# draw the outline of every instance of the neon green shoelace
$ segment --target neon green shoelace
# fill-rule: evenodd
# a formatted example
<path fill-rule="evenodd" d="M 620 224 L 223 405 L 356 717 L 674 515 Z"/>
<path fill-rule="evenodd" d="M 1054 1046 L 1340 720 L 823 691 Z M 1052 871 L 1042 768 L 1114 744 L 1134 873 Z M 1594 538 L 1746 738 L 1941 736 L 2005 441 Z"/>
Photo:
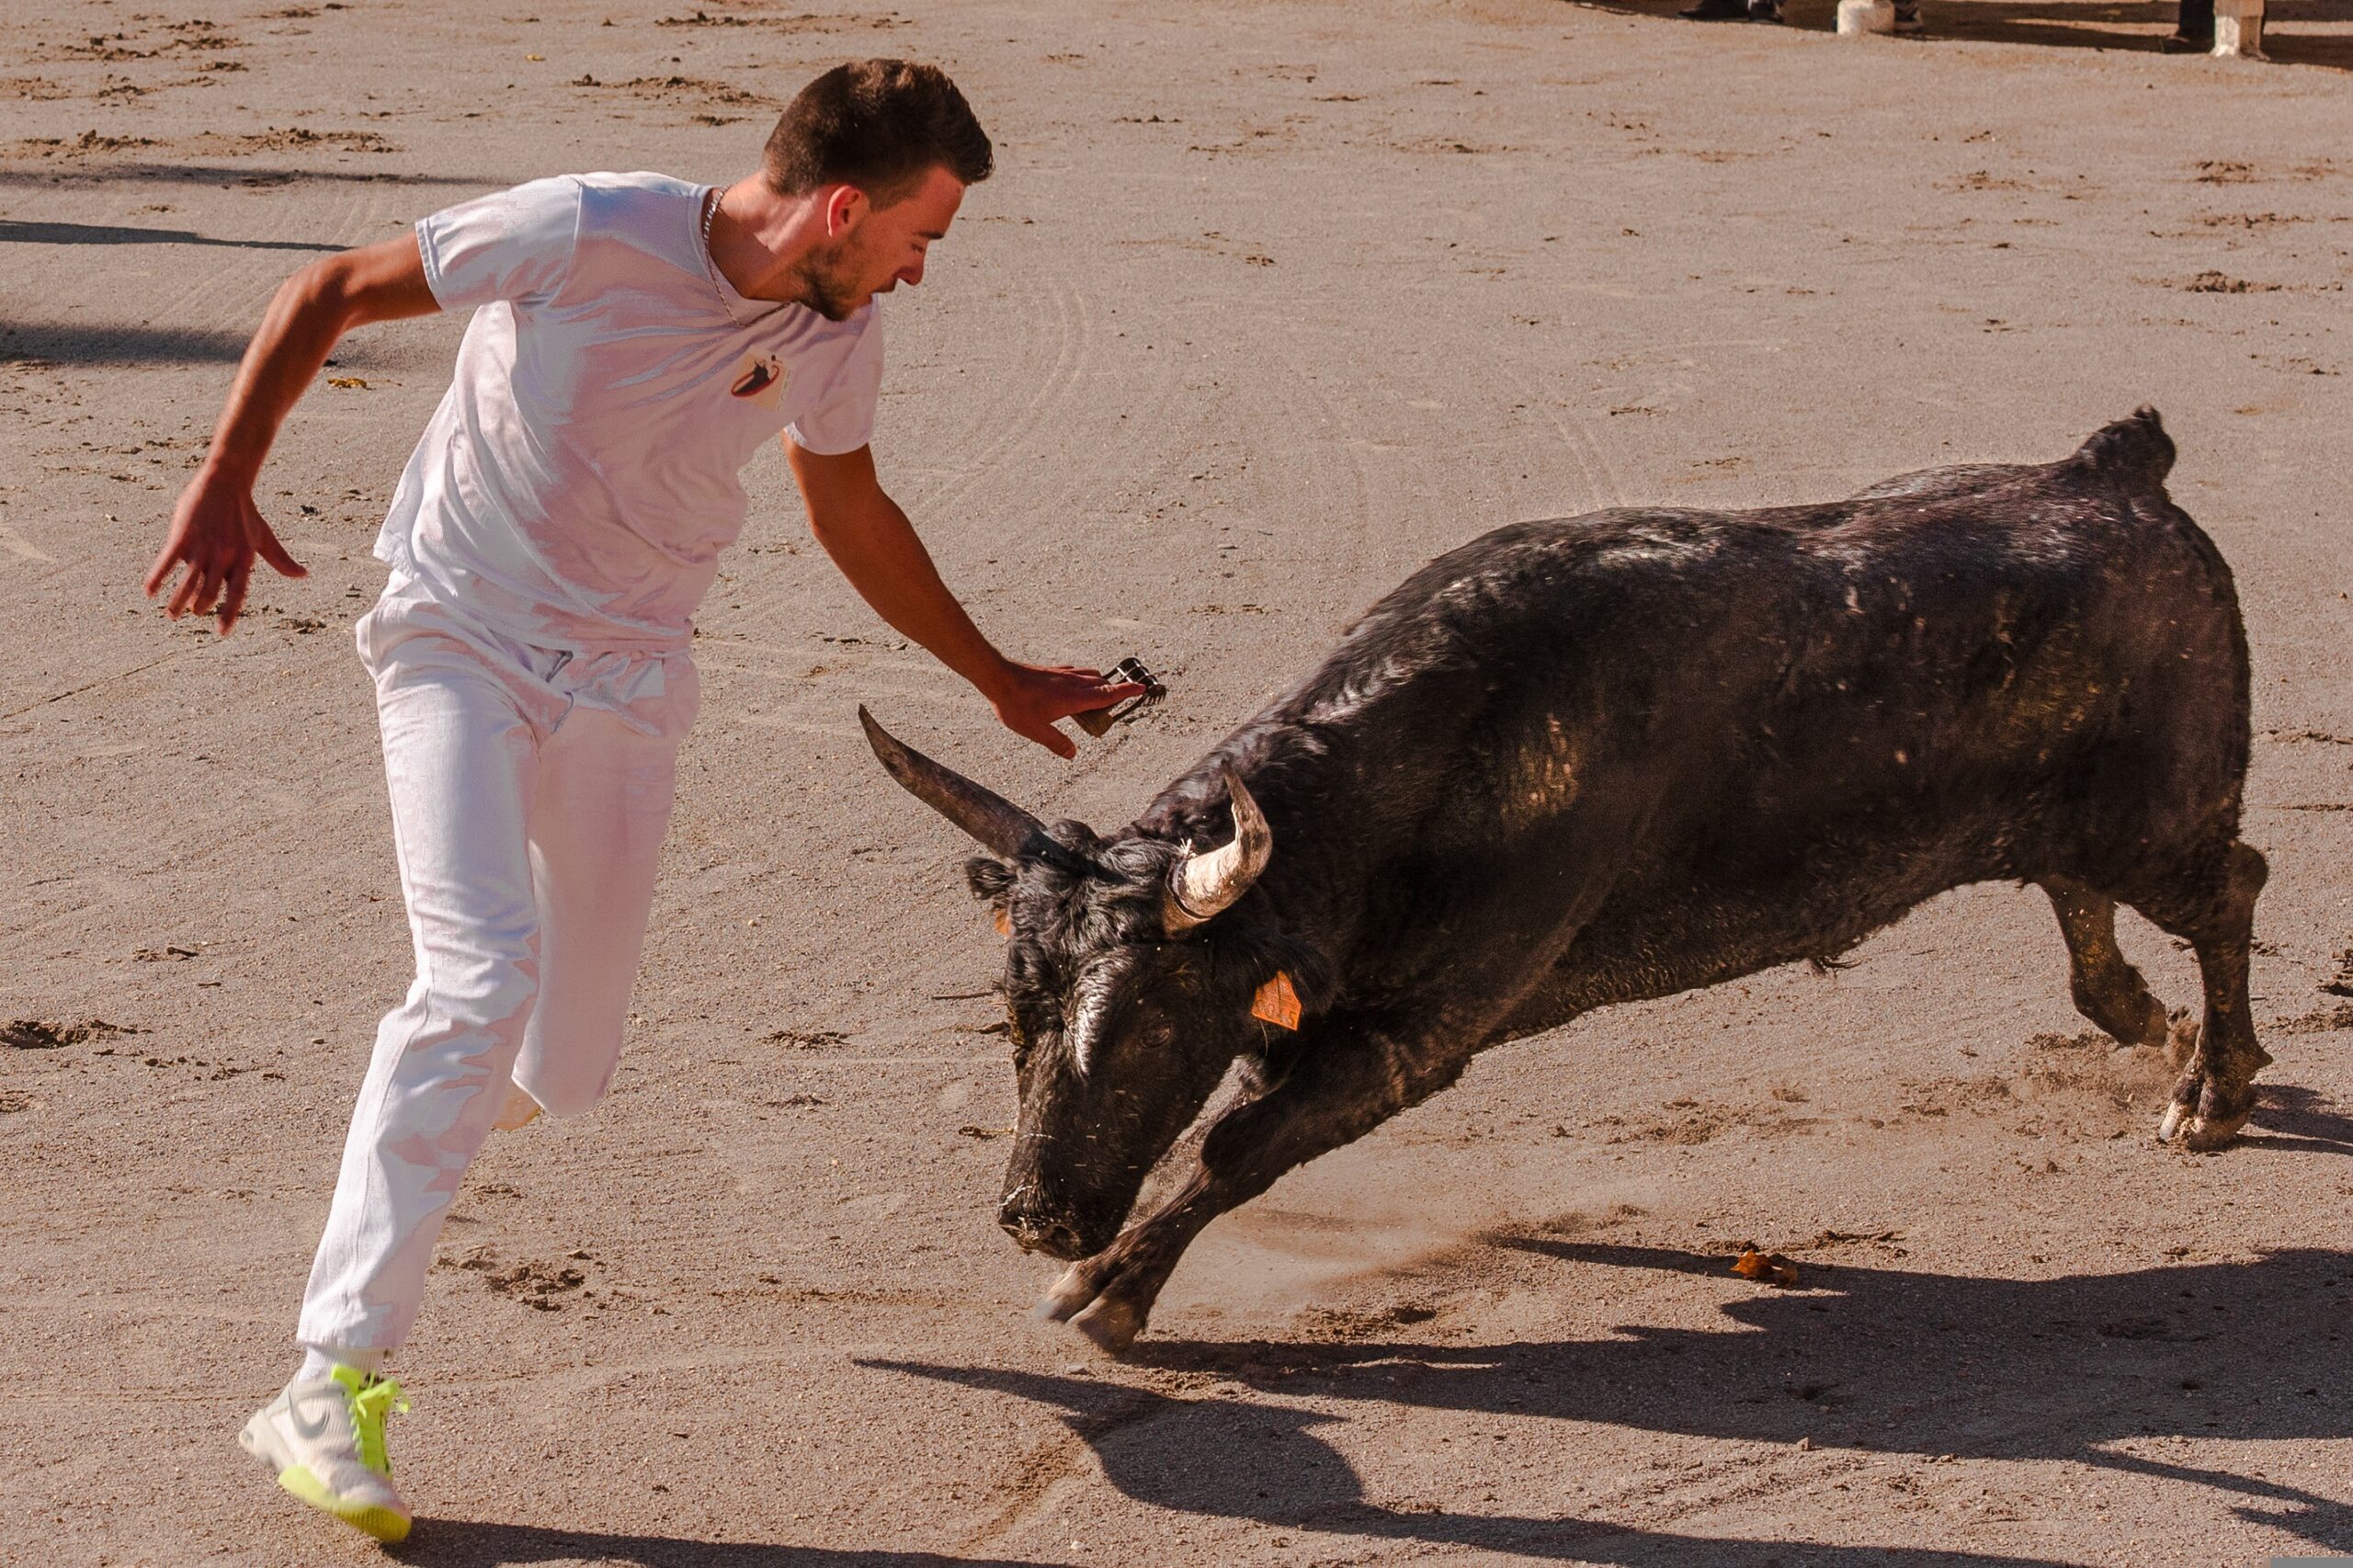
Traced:
<path fill-rule="evenodd" d="M 396 1381 L 387 1378 L 373 1378 L 354 1388 L 347 1384 L 350 1416 L 363 1465 L 387 1478 L 391 1473 L 385 1441 L 385 1423 L 389 1413 L 407 1414 L 409 1407 Z"/>

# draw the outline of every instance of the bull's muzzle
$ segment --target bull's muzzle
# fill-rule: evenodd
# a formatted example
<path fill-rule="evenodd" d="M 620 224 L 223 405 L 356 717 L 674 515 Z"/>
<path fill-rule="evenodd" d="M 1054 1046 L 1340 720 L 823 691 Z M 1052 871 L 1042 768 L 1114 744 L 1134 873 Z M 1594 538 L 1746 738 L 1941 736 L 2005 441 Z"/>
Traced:
<path fill-rule="evenodd" d="M 1010 1199 L 1000 1206 L 999 1224 L 1024 1251 L 1040 1253 L 1062 1260 L 1075 1260 L 1086 1253 L 1076 1227 L 1065 1219 L 1045 1212 L 1025 1199 Z"/>

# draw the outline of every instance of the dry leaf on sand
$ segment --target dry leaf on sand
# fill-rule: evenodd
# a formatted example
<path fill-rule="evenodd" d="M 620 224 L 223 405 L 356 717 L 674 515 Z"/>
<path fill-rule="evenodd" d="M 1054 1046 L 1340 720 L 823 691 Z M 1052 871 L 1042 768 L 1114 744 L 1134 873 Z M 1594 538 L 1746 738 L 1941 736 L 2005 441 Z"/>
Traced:
<path fill-rule="evenodd" d="M 1798 1282 L 1798 1269 L 1792 1261 L 1779 1254 L 1765 1254 L 1752 1249 L 1745 1251 L 1731 1266 L 1733 1272 L 1750 1279 L 1768 1282 L 1779 1288 L 1794 1287 Z"/>

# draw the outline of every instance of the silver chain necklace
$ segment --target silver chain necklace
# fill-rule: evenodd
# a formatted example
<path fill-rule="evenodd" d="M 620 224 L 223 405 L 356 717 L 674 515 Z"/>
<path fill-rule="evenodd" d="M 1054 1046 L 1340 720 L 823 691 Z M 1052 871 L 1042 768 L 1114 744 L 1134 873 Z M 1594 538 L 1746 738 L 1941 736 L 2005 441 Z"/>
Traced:
<path fill-rule="evenodd" d="M 707 275 L 712 284 L 715 296 L 722 307 L 722 312 L 732 320 L 736 319 L 733 310 L 720 284 L 721 274 L 711 246 L 712 227 L 721 204 L 722 191 L 713 187 L 706 204 L 700 228 L 700 237 Z"/>

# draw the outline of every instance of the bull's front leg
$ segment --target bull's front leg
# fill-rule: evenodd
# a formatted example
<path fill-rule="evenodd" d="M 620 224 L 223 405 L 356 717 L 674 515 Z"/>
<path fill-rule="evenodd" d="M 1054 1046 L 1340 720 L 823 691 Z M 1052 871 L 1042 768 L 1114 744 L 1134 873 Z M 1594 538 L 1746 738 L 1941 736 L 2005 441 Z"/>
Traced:
<path fill-rule="evenodd" d="M 1360 1137 L 1386 1119 L 1455 1081 L 1476 1047 L 1469 1042 L 1439 1046 L 1423 1040 L 1404 1040 L 1375 1028 L 1350 1028 L 1337 1019 L 1327 1021 L 1293 1071 L 1267 1093 L 1232 1108 L 1215 1121 L 1201 1143 L 1196 1168 L 1177 1192 L 1151 1216 L 1128 1227 L 1103 1251 L 1071 1267 L 1039 1305 L 1040 1315 L 1070 1324 L 1110 1354 L 1123 1353 L 1144 1327 L 1154 1302 L 1185 1249 L 1214 1218 L 1262 1194 L 1288 1171 Z M 1476 1041 L 1475 1031 L 1445 1030 L 1449 1041 Z"/>

